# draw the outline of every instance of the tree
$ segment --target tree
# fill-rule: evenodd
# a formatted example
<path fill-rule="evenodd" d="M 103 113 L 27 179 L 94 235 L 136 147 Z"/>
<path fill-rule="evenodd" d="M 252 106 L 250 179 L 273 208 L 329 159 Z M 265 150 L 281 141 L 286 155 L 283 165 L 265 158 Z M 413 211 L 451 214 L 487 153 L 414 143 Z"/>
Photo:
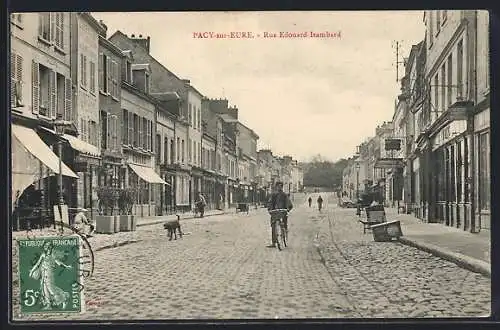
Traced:
<path fill-rule="evenodd" d="M 342 173 L 347 164 L 347 159 L 341 159 L 334 163 L 319 155 L 317 155 L 312 158 L 311 162 L 304 164 L 304 185 L 307 186 L 321 187 L 334 188 L 342 185 Z"/>

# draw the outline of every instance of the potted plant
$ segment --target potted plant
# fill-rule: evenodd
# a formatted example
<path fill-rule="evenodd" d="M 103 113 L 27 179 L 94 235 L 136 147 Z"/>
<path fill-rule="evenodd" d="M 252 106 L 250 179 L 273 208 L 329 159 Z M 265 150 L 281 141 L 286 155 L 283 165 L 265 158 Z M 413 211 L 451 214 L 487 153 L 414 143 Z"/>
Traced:
<path fill-rule="evenodd" d="M 120 217 L 120 231 L 136 231 L 136 220 L 134 215 L 132 215 L 132 209 L 137 197 L 137 189 L 133 188 L 124 188 L 119 190 L 119 194 L 118 205 L 120 212 L 119 219 Z"/>
<path fill-rule="evenodd" d="M 99 215 L 96 216 L 96 233 L 106 233 L 108 234 L 118 232 L 120 228 L 119 221 L 120 219 L 114 214 L 119 196 L 119 189 L 114 187 L 105 186 L 101 187 L 97 187 L 96 190 L 99 202 L 98 203 Z"/>

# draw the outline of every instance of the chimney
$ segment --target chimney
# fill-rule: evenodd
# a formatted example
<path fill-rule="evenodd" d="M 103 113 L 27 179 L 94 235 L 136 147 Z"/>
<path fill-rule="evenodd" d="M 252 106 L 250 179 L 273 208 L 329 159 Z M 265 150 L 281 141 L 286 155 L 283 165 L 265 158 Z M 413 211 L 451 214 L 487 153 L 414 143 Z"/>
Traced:
<path fill-rule="evenodd" d="M 106 32 L 108 28 L 107 29 L 107 25 L 102 21 L 104 20 L 100 20 L 99 22 L 102 27 L 103 27 Z"/>
<path fill-rule="evenodd" d="M 132 34 L 130 38 L 142 47 L 149 53 L 150 51 L 150 37 L 145 38 L 144 39 L 142 34 L 139 34 L 137 38 L 136 39 L 135 34 Z"/>
<path fill-rule="evenodd" d="M 182 82 L 187 85 L 190 85 L 190 80 L 188 79 L 182 79 Z"/>

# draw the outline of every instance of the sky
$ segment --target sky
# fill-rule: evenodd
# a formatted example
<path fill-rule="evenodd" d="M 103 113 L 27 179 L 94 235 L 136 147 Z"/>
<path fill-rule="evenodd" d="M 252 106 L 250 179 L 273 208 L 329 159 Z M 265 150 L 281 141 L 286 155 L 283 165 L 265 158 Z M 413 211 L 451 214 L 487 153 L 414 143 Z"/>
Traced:
<path fill-rule="evenodd" d="M 259 135 L 258 148 L 270 148 L 276 155 L 289 155 L 300 161 L 307 161 L 318 154 L 332 161 L 352 156 L 357 145 L 375 134 L 376 125 L 393 118 L 395 99 L 400 90 L 396 77 L 396 40 L 400 43 L 399 54 L 407 58 L 412 45 L 419 43 L 425 35 L 422 11 L 348 11 L 324 12 L 180 12 L 92 13 L 95 18 L 104 22 L 108 28 L 108 37 L 118 30 L 128 35 L 151 36 L 151 55 L 182 79 L 189 79 L 194 87 L 209 98 L 226 98 L 239 109 L 239 120 Z M 264 33 L 299 32 L 327 32 L 338 34 L 332 38 L 264 38 Z M 252 32 L 254 39 L 211 38 L 198 38 L 194 34 L 205 32 L 225 34 L 232 32 Z M 400 65 L 399 72 L 404 72 Z"/>

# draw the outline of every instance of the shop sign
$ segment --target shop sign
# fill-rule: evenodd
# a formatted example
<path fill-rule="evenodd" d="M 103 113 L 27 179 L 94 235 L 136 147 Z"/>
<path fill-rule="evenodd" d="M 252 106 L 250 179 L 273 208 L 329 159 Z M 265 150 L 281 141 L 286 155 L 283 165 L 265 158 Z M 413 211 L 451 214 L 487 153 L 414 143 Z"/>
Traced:
<path fill-rule="evenodd" d="M 438 148 L 448 142 L 455 137 L 460 134 L 466 131 L 467 127 L 467 120 L 457 120 L 459 121 L 454 121 L 450 123 L 441 129 L 437 135 L 435 136 L 433 146 L 433 150 Z"/>

